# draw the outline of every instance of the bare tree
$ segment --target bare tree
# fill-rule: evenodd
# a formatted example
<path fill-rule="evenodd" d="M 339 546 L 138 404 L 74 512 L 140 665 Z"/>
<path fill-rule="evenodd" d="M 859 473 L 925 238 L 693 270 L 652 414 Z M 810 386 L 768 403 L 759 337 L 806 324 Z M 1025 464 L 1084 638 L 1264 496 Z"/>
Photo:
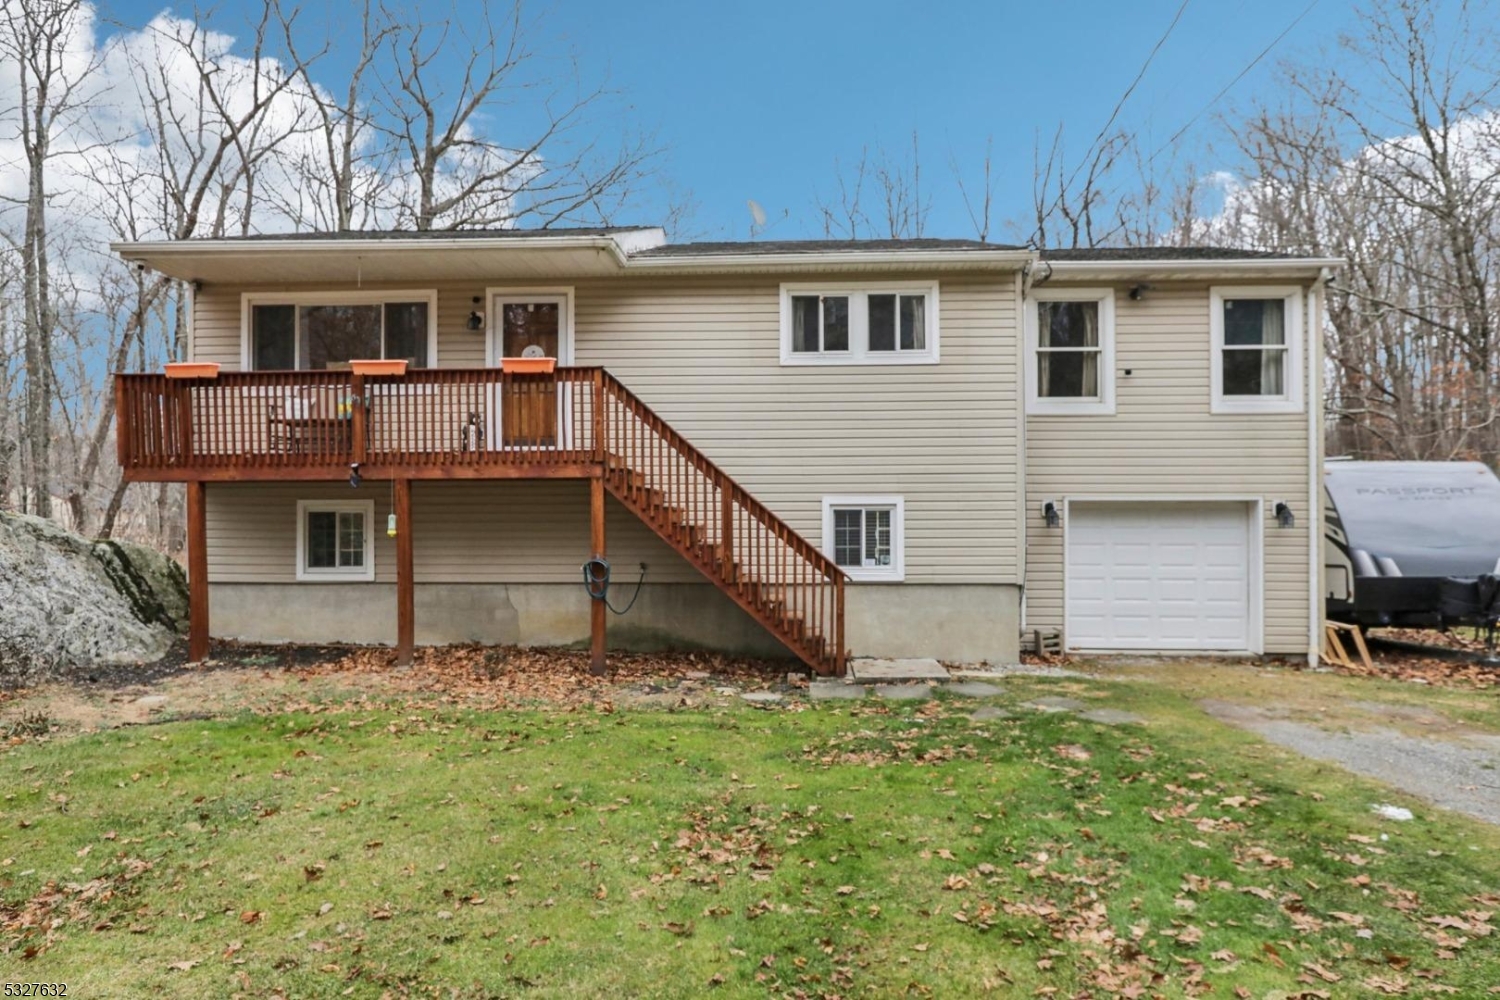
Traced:
<path fill-rule="evenodd" d="M 922 171 L 919 135 L 913 132 L 909 156 L 894 156 L 883 146 L 877 146 L 872 157 L 869 147 L 862 148 L 857 163 L 851 171 L 844 171 L 836 157 L 834 171 L 838 194 L 837 203 L 819 197 L 814 200 L 826 237 L 847 239 L 870 238 L 908 239 L 924 237 L 931 204 L 921 189 Z"/>
<path fill-rule="evenodd" d="M 24 398 L 22 486 L 29 498 L 28 509 L 43 516 L 51 515 L 52 475 L 51 449 L 55 383 L 53 345 L 56 318 L 53 297 L 48 220 L 51 165 L 58 152 L 53 147 L 54 136 L 83 113 L 89 95 L 84 90 L 98 64 L 96 58 L 81 63 L 72 57 L 79 47 L 77 35 L 88 30 L 90 11 L 81 0 L 12 0 L 0 8 L 0 53 L 16 72 L 18 93 L 17 119 L 26 172 L 22 233 L 18 239 L 7 236 L 21 257 L 21 297 L 23 306 Z"/>
<path fill-rule="evenodd" d="M 1364 457 L 1433 458 L 1479 457 L 1493 465 L 1500 456 L 1500 350 L 1496 296 L 1500 270 L 1500 124 L 1496 104 L 1500 73 L 1487 18 L 1467 6 L 1452 21 L 1440 21 L 1421 0 L 1377 0 L 1361 11 L 1361 32 L 1343 42 L 1343 57 L 1361 67 L 1359 86 L 1338 63 L 1286 68 L 1287 94 L 1275 104 L 1261 104 L 1234 128 L 1247 166 L 1246 176 L 1210 229 L 1212 238 L 1282 250 L 1339 255 L 1349 262 L 1330 287 L 1327 341 L 1331 448 Z"/>
<path fill-rule="evenodd" d="M 486 4 L 438 22 L 386 13 L 395 28 L 386 41 L 391 55 L 389 74 L 384 80 L 384 114 L 402 155 L 401 175 L 410 180 L 394 213 L 398 224 L 419 230 L 500 227 L 521 224 L 543 227 L 583 220 L 608 222 L 654 165 L 656 151 L 645 138 L 623 138 L 614 147 L 597 138 L 581 139 L 611 94 L 604 87 L 584 88 L 576 74 L 560 83 L 526 73 L 536 56 L 527 41 L 522 4 L 518 1 L 503 11 Z M 492 135 L 493 114 L 523 97 L 542 121 L 535 132 L 520 141 Z M 441 83 L 454 65 L 463 67 L 454 86 Z"/>
<path fill-rule="evenodd" d="M 993 135 L 986 137 L 985 149 L 981 164 L 978 190 L 971 193 L 957 160 L 950 152 L 949 162 L 950 170 L 967 214 L 973 227 L 976 239 L 982 242 L 989 240 L 993 218 L 996 177 L 993 160 Z"/>

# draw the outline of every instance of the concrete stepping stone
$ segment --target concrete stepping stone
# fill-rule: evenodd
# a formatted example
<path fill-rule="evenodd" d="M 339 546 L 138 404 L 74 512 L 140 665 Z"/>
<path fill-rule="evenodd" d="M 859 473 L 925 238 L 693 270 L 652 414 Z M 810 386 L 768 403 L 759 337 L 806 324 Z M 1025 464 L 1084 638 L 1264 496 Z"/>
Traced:
<path fill-rule="evenodd" d="M 1137 714 L 1122 710 L 1110 708 L 1101 708 L 1080 713 L 1080 718 L 1085 720 L 1107 725 L 1130 724 L 1141 724 L 1146 722 L 1145 718 Z"/>
<path fill-rule="evenodd" d="M 932 686 L 928 684 L 900 684 L 898 685 L 879 685 L 874 688 L 874 692 L 880 697 L 892 700 L 904 701 L 911 700 L 923 700 L 931 698 L 933 690 Z"/>
<path fill-rule="evenodd" d="M 970 719 L 977 722 L 1007 719 L 1013 717 L 1013 713 L 997 706 L 985 706 L 977 709 L 970 715 Z"/>
<path fill-rule="evenodd" d="M 1051 696 L 1046 696 L 1024 703 L 1029 707 L 1047 712 L 1072 712 L 1087 708 L 1086 703 L 1074 698 Z"/>
<path fill-rule="evenodd" d="M 868 692 L 864 686 L 836 681 L 812 681 L 809 686 L 809 695 L 814 700 L 856 700 L 864 698 Z"/>
<path fill-rule="evenodd" d="M 781 694 L 770 691 L 749 691 L 744 692 L 740 695 L 742 699 L 753 704 L 772 704 L 781 702 L 784 698 Z"/>
<path fill-rule="evenodd" d="M 951 683 L 943 686 L 942 690 L 958 695 L 969 697 L 990 697 L 1003 694 L 1004 690 L 999 686 L 979 681 L 965 681 L 957 683 Z"/>
<path fill-rule="evenodd" d="M 854 681 L 895 682 L 944 681 L 949 680 L 949 672 L 935 659 L 923 658 L 890 659 L 856 658 L 849 663 L 849 674 Z"/>

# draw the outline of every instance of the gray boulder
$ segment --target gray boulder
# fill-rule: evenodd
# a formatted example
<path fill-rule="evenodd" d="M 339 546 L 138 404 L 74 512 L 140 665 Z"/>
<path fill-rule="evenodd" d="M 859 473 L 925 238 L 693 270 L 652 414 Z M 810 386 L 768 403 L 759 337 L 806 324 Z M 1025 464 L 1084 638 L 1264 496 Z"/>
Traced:
<path fill-rule="evenodd" d="M 179 564 L 161 553 L 130 543 L 88 540 L 39 517 L 0 512 L 0 685 L 10 686 L 37 682 L 69 670 L 96 665 L 155 661 L 166 653 L 187 621 L 187 583 Z"/>

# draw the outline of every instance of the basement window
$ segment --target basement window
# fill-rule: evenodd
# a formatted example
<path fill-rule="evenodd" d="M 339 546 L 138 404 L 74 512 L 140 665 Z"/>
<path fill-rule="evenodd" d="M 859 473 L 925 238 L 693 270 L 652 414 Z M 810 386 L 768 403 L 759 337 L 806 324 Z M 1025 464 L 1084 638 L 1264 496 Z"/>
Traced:
<path fill-rule="evenodd" d="M 855 581 L 900 581 L 904 579 L 904 498 L 892 496 L 832 496 L 823 498 L 823 551 Z"/>
<path fill-rule="evenodd" d="M 783 365 L 929 364 L 938 362 L 938 286 L 930 282 L 857 282 L 834 285 L 784 284 L 781 289 L 781 360 Z"/>
<path fill-rule="evenodd" d="M 298 526 L 297 537 L 297 580 L 373 581 L 374 577 L 373 536 L 371 530 L 374 514 L 372 501 L 299 501 L 297 507 Z"/>

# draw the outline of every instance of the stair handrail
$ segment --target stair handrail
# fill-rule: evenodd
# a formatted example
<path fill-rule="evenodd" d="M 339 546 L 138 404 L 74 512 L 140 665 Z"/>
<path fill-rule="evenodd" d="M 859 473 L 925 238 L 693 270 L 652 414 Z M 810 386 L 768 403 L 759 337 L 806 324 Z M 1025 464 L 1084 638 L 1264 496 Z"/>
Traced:
<path fill-rule="evenodd" d="M 784 531 L 793 547 L 816 568 L 831 582 L 841 578 L 847 581 L 848 574 L 789 524 L 755 498 L 727 473 L 678 432 L 638 396 L 605 368 L 602 372 L 601 386 L 643 417 L 648 417 L 658 425 L 655 429 L 680 455 L 689 460 L 721 489 L 727 487 L 731 496 L 765 527 Z"/>

